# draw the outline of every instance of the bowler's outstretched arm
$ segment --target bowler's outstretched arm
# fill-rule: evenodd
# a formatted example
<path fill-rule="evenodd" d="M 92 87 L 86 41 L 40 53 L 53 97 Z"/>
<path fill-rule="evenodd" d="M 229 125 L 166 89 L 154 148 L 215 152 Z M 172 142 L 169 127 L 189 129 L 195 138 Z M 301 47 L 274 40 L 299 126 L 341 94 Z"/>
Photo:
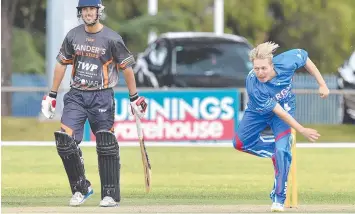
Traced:
<path fill-rule="evenodd" d="M 316 130 L 304 127 L 299 123 L 288 113 L 277 103 L 274 108 L 273 111 L 278 117 L 284 121 L 293 128 L 297 131 L 303 135 L 312 142 L 316 141 L 320 136 L 320 135 Z"/>

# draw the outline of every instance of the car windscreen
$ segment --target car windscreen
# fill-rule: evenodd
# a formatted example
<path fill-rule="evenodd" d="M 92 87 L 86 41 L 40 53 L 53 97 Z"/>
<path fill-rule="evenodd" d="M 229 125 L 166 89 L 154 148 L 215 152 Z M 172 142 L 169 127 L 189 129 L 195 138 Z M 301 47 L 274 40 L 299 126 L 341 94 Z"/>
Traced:
<path fill-rule="evenodd" d="M 250 47 L 243 43 L 220 42 L 220 43 L 200 43 L 190 43 L 177 45 L 173 50 L 173 64 L 175 64 L 176 73 L 184 75 L 203 75 L 209 72 L 215 74 L 231 76 L 232 75 L 241 74 L 245 75 L 253 68 L 249 58 Z"/>

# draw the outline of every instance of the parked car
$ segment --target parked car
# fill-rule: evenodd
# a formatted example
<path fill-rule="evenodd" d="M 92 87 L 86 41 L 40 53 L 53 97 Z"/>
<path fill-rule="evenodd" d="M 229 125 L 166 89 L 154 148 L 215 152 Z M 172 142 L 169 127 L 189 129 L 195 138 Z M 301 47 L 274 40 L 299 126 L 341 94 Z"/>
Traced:
<path fill-rule="evenodd" d="M 214 88 L 233 87 L 244 88 L 247 74 L 252 69 L 252 65 L 249 59 L 249 52 L 253 48 L 246 38 L 236 35 L 227 34 L 219 35 L 207 32 L 169 32 L 160 35 L 156 40 L 149 44 L 143 53 L 138 54 L 134 69 L 138 87 L 169 88 L 173 87 L 194 88 L 202 87 L 207 88 Z M 245 106 L 245 99 L 242 94 L 241 101 L 240 111 L 243 111 Z"/>
<path fill-rule="evenodd" d="M 252 69 L 252 65 L 249 60 L 248 54 L 252 47 L 250 43 L 243 37 L 229 34 L 217 35 L 215 33 L 201 32 L 171 32 L 162 34 L 153 42 L 148 46 L 144 52 L 138 55 L 136 64 L 134 68 L 136 75 L 137 85 L 141 87 L 153 87 L 157 88 L 164 87 L 244 87 L 247 74 Z"/>
<path fill-rule="evenodd" d="M 353 90 L 354 90 L 355 93 L 355 50 L 347 61 L 346 59 L 345 61 L 338 69 L 338 89 Z M 342 123 L 347 124 L 355 124 L 355 95 L 353 94 L 344 94 L 340 100 L 340 115 L 342 119 Z"/>

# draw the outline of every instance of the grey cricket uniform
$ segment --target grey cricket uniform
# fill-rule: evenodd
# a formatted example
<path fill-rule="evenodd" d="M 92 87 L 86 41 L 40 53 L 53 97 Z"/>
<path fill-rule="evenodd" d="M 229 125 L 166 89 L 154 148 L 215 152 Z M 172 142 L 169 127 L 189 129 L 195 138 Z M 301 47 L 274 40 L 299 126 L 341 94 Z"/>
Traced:
<path fill-rule="evenodd" d="M 120 35 L 109 28 L 105 26 L 100 32 L 94 33 L 87 33 L 83 24 L 69 31 L 63 42 L 57 58 L 58 62 L 65 65 L 71 64 L 73 66 L 70 85 L 71 89 L 64 97 L 64 105 L 63 114 L 61 120 L 61 129 L 72 136 L 76 142 L 81 142 L 83 135 L 83 129 L 86 119 L 88 119 L 93 134 L 100 130 L 113 130 L 114 117 L 115 113 L 114 98 L 114 93 L 112 89 L 117 83 L 119 69 L 123 70 L 131 66 L 135 63 L 134 57 L 126 47 Z"/>

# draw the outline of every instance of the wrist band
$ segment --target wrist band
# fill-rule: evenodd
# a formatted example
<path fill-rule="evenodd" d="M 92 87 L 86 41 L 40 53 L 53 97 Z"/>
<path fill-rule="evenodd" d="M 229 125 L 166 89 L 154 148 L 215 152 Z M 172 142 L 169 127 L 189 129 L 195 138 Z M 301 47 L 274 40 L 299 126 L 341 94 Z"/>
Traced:
<path fill-rule="evenodd" d="M 130 102 L 133 102 L 138 99 L 139 95 L 138 97 L 138 93 L 134 93 L 136 94 L 130 95 Z"/>
<path fill-rule="evenodd" d="M 50 91 L 48 96 L 52 98 L 56 99 L 57 95 L 57 92 L 53 91 Z"/>

